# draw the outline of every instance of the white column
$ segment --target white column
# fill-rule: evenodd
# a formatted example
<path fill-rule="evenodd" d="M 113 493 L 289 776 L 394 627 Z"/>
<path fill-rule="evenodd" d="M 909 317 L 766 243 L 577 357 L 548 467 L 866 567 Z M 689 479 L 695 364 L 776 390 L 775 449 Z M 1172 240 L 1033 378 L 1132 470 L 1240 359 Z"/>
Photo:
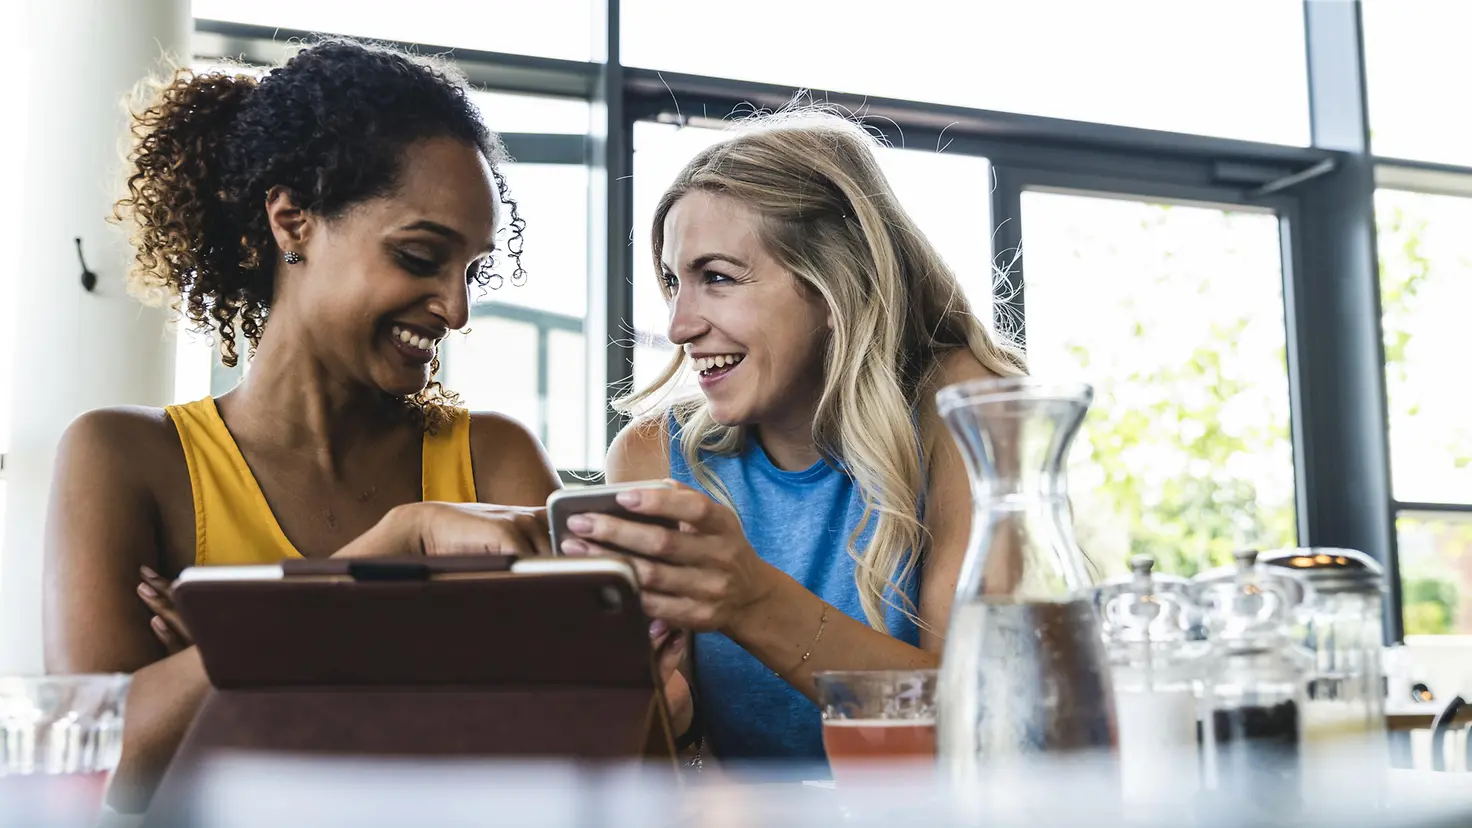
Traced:
<path fill-rule="evenodd" d="M 10 375 L 13 409 L 6 471 L 7 501 L 4 541 L 0 551 L 0 674 L 42 671 L 41 602 L 44 523 L 55 451 L 60 435 L 74 417 L 92 408 L 130 404 L 160 406 L 172 400 L 174 348 L 164 312 L 145 308 L 125 293 L 124 275 L 131 257 L 125 229 L 105 221 L 124 181 L 123 151 L 127 126 L 122 100 L 137 81 L 161 68 L 163 59 L 188 60 L 191 22 L 188 0 L 49 0 L 20 4 L 25 21 L 20 39 L 31 54 L 25 111 L 5 128 L 24 131 L 24 185 L 15 193 L 18 263 L 14 268 L 5 308 L 13 353 Z M 99 277 L 94 293 L 84 291 L 74 238 L 82 238 L 87 264 Z"/>

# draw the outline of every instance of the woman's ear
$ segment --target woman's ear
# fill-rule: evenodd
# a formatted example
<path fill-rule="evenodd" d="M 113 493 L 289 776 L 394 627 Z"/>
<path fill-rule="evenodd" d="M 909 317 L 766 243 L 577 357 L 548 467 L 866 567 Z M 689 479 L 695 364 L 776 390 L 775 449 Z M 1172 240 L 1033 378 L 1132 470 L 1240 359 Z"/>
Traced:
<path fill-rule="evenodd" d="M 313 216 L 298 204 L 295 194 L 285 187 L 278 185 L 270 189 L 267 194 L 265 207 L 270 228 L 276 245 L 283 253 L 289 252 L 305 257 L 304 250 L 315 223 Z"/>

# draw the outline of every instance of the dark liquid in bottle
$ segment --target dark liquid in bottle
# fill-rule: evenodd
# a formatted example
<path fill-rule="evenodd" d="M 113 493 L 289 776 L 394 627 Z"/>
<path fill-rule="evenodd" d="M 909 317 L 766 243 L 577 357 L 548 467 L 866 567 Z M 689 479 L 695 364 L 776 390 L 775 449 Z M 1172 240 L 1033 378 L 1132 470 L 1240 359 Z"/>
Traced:
<path fill-rule="evenodd" d="M 1215 769 L 1216 787 L 1220 793 L 1243 804 L 1252 803 L 1262 810 L 1272 813 L 1295 809 L 1300 800 L 1298 707 L 1294 701 L 1286 701 L 1272 706 L 1248 706 L 1212 711 L 1211 722 L 1215 744 L 1208 761 Z"/>

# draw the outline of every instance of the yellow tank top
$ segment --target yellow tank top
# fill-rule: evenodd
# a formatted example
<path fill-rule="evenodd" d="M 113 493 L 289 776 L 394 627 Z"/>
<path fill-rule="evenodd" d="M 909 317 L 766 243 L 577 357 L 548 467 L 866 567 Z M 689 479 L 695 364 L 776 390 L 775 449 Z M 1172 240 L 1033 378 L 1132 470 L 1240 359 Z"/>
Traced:
<path fill-rule="evenodd" d="M 196 565 L 240 565 L 276 563 L 285 559 L 302 557 L 285 535 L 211 397 L 165 408 L 176 427 L 187 460 L 195 513 Z M 422 497 L 424 501 L 477 502 L 470 449 L 470 418 L 467 410 L 455 409 L 451 424 L 423 437 L 422 462 Z"/>

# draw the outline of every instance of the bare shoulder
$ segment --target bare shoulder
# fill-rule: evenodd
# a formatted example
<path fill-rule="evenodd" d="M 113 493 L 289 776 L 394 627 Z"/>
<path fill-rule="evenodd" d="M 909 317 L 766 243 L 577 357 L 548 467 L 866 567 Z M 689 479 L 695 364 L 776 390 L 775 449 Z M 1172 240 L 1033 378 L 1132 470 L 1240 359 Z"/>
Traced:
<path fill-rule="evenodd" d="M 938 358 L 938 370 L 930 390 L 934 392 L 948 385 L 971 380 L 998 379 L 998 375 L 982 363 L 975 355 L 965 348 L 958 348 L 947 351 Z"/>
<path fill-rule="evenodd" d="M 936 393 L 949 385 L 970 381 L 1000 378 L 995 372 L 988 368 L 973 354 L 965 348 L 955 348 L 938 356 L 936 368 L 926 386 L 921 389 L 919 402 L 920 424 L 928 440 L 944 430 L 936 406 Z"/>
<path fill-rule="evenodd" d="M 543 446 L 527 427 L 512 417 L 493 412 L 470 412 L 470 434 L 471 454 L 478 497 L 481 502 L 509 505 L 542 506 L 551 492 L 560 487 L 560 481 Z"/>
<path fill-rule="evenodd" d="M 611 483 L 667 478 L 670 472 L 669 457 L 669 436 L 667 415 L 662 412 L 637 418 L 622 429 L 614 440 L 607 453 L 605 467 L 607 480 Z"/>
<path fill-rule="evenodd" d="M 58 463 L 79 462 L 86 466 L 108 472 L 142 474 L 169 461 L 184 462 L 183 452 L 176 427 L 164 409 L 136 406 L 97 409 L 86 412 L 76 418 L 65 430 L 58 448 Z"/>

